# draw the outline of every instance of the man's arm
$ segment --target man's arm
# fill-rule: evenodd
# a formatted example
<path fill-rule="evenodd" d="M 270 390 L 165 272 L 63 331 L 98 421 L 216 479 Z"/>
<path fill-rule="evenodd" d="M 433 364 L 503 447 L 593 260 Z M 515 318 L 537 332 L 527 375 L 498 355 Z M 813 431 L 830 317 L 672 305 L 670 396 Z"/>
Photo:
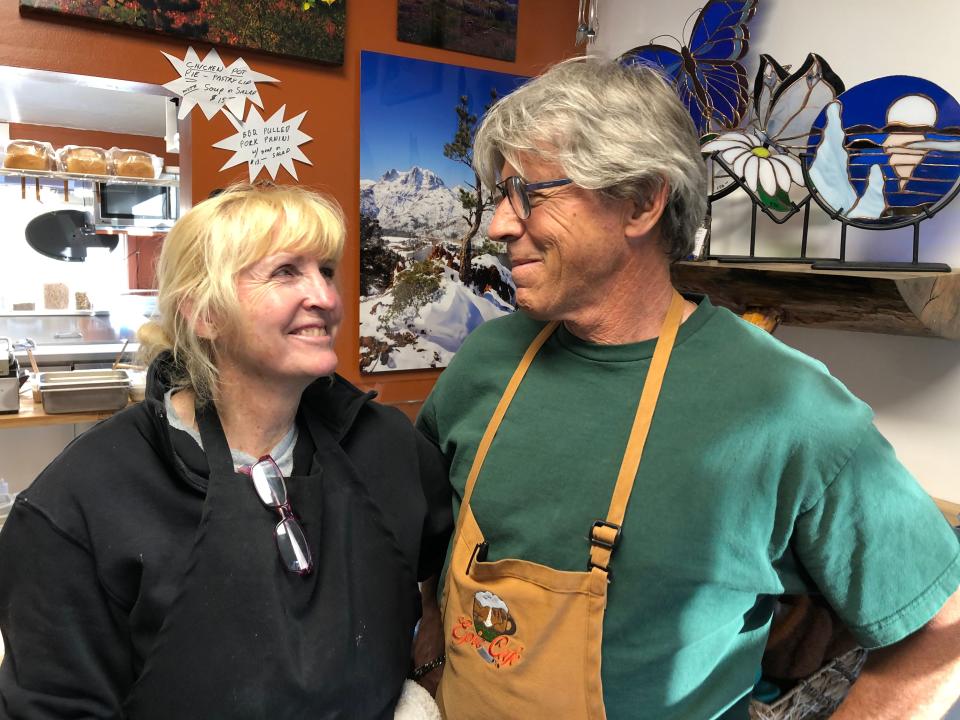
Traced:
<path fill-rule="evenodd" d="M 414 643 L 413 654 L 414 666 L 418 667 L 434 661 L 444 654 L 444 641 L 442 620 L 439 606 L 437 600 L 437 575 L 421 583 L 422 616 Z M 442 664 L 424 675 L 418 680 L 431 694 L 435 694 L 442 674 Z"/>
<path fill-rule="evenodd" d="M 833 716 L 831 720 L 905 720 L 941 720 L 960 696 L 960 589 L 952 595 L 934 618 L 921 629 L 897 643 L 888 647 L 872 651 L 862 673 L 847 698 Z"/>

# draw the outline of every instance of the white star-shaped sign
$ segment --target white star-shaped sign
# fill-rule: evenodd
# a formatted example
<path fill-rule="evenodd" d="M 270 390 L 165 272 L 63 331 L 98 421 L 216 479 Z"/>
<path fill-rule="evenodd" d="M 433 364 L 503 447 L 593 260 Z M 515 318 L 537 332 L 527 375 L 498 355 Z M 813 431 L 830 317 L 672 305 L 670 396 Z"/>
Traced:
<path fill-rule="evenodd" d="M 256 82 L 278 82 L 276 78 L 252 70 L 242 58 L 238 58 L 229 66 L 225 66 L 215 49 L 211 49 L 202 60 L 191 46 L 183 60 L 167 53 L 163 53 L 181 76 L 163 86 L 182 98 L 178 118 L 184 119 L 198 104 L 208 120 L 225 107 L 238 117 L 242 117 L 247 98 L 255 105 L 263 107 Z"/>
<path fill-rule="evenodd" d="M 212 147 L 234 151 L 233 157 L 221 167 L 221 171 L 246 162 L 249 168 L 249 181 L 253 182 L 262 169 L 266 168 L 273 180 L 280 166 L 285 167 L 292 176 L 298 180 L 294 160 L 313 165 L 298 146 L 310 141 L 311 137 L 300 131 L 299 126 L 306 115 L 306 111 L 288 120 L 283 119 L 285 105 L 265 121 L 254 107 L 250 106 L 246 122 L 241 122 L 230 115 L 226 115 L 239 132 L 216 143 Z"/>

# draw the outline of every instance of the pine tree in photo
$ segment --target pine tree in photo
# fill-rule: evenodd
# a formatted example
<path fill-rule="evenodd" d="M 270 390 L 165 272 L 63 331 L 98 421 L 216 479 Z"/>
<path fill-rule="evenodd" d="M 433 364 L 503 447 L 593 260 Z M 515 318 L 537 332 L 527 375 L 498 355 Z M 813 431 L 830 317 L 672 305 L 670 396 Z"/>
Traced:
<path fill-rule="evenodd" d="M 484 198 L 483 186 L 479 177 L 474 171 L 474 183 L 467 183 L 468 189 L 459 188 L 459 198 L 462 206 L 466 213 L 463 217 L 470 226 L 460 240 L 459 275 L 462 284 L 469 285 L 472 278 L 472 241 L 479 230 L 484 212 L 495 205 L 492 192 L 488 191 Z M 472 147 L 478 119 L 476 115 L 469 111 L 469 96 L 463 95 L 455 109 L 458 119 L 456 132 L 452 141 L 444 145 L 443 153 L 445 157 L 463 164 L 472 169 L 473 152 Z M 490 101 L 484 108 L 485 113 L 497 98 L 497 90 L 491 90 Z"/>

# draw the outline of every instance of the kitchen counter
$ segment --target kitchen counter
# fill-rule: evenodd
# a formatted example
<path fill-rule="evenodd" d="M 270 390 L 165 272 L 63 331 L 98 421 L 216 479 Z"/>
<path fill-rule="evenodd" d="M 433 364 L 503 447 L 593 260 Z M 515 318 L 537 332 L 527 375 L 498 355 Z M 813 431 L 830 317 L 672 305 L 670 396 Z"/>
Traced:
<path fill-rule="evenodd" d="M 20 412 L 15 414 L 0 414 L 0 430 L 9 428 L 28 427 L 35 427 L 70 424 L 93 423 L 113 415 L 116 411 L 97 411 L 89 412 L 48 414 L 44 411 L 41 403 L 34 403 L 30 388 L 30 382 L 21 389 L 20 400 Z"/>

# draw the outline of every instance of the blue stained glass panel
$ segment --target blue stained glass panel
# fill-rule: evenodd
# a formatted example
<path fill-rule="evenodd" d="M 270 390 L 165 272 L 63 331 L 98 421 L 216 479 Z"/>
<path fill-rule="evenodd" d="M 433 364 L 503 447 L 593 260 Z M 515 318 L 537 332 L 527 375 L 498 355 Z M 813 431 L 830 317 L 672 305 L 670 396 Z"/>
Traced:
<path fill-rule="evenodd" d="M 949 199 L 960 178 L 960 103 L 934 82 L 911 76 L 888 76 L 866 82 L 846 90 L 824 108 L 813 123 L 808 140 L 806 163 L 809 176 L 823 200 L 844 217 L 878 225 L 922 216 Z"/>

